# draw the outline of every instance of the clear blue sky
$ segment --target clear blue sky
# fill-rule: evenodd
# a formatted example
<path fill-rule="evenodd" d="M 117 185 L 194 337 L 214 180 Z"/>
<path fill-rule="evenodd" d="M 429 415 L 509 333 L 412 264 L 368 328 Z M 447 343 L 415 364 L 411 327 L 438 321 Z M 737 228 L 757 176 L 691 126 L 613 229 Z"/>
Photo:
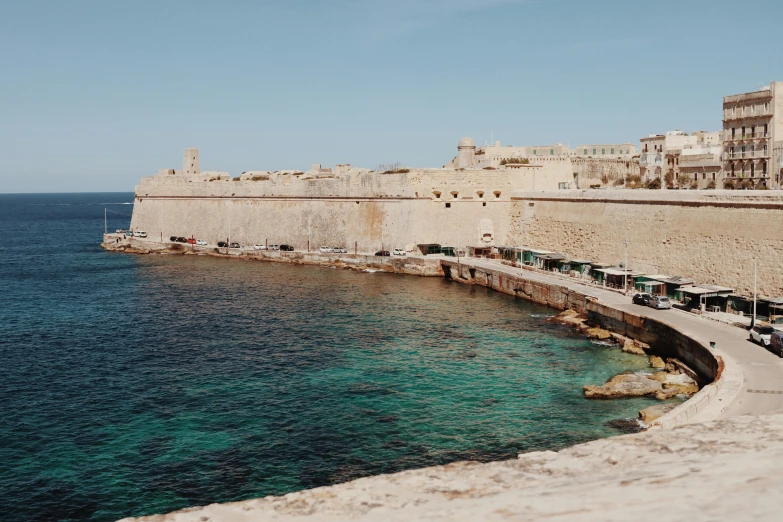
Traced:
<path fill-rule="evenodd" d="M 719 130 L 722 96 L 753 90 L 774 80 L 783 80 L 783 0 L 702 1 L 475 0 L 183 1 L 165 0 L 0 0 L 0 192 L 131 191 L 140 177 L 154 174 L 159 168 L 180 168 L 184 147 L 199 147 L 204 170 L 224 170 L 236 175 L 246 170 L 306 169 L 313 163 L 347 163 L 371 168 L 398 161 L 410 166 L 440 166 L 454 156 L 459 138 L 467 134 L 481 144 L 493 135 L 507 145 L 636 141 L 643 136 L 677 128 Z"/>

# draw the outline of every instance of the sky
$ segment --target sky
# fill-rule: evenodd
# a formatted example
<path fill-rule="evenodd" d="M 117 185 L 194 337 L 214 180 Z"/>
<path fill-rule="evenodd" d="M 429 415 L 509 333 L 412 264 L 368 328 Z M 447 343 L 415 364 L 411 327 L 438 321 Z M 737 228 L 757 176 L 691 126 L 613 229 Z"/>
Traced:
<path fill-rule="evenodd" d="M 195 0 L 0 0 L 0 192 L 132 191 L 141 177 L 153 175 L 161 168 L 181 168 L 184 147 L 199 147 L 202 170 L 221 170 L 237 175 L 246 170 L 307 169 L 316 162 L 328 167 L 341 162 L 369 168 L 397 162 L 410 167 L 439 167 L 451 159 L 461 136 L 472 136 L 479 146 L 493 138 L 505 144 L 526 145 L 633 142 L 646 135 L 675 130 L 720 130 L 722 96 L 752 91 L 783 77 L 783 0 L 659 0 L 653 1 L 573 0 L 287 0 L 283 1 Z"/>

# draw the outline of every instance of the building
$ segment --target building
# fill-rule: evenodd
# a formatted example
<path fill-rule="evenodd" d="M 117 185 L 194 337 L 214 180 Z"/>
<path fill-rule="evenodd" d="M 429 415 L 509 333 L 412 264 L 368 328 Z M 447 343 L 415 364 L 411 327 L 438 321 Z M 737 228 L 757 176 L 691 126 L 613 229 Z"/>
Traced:
<path fill-rule="evenodd" d="M 477 147 L 471 138 L 466 137 L 459 141 L 458 154 L 443 168 L 482 169 L 523 168 L 525 164 L 538 165 L 558 165 L 570 169 L 574 181 L 565 184 L 577 188 L 585 188 L 589 186 L 613 184 L 623 185 L 627 176 L 639 176 L 638 154 L 636 145 L 629 143 L 580 145 L 573 149 L 564 144 L 525 146 L 501 145 L 499 140 L 492 145 Z"/>
<path fill-rule="evenodd" d="M 719 151 L 709 147 L 720 147 L 720 132 L 696 131 L 690 135 L 680 130 L 674 130 L 664 134 L 652 135 L 640 139 L 640 173 L 643 180 L 648 181 L 655 179 L 661 179 L 661 188 L 670 188 L 689 187 L 693 185 L 694 175 L 697 171 L 703 175 L 705 188 L 708 183 L 707 174 L 718 183 L 720 179 L 721 163 L 720 158 L 714 159 L 709 156 Z M 688 165 L 682 166 L 683 155 L 690 156 L 684 160 Z M 698 183 L 700 188 L 703 183 Z"/>
<path fill-rule="evenodd" d="M 723 184 L 722 151 L 722 146 L 720 142 L 713 144 L 701 144 L 689 146 L 682 149 L 679 158 L 679 169 L 675 183 L 678 187 L 695 189 L 716 188 L 722 188 Z"/>
<path fill-rule="evenodd" d="M 763 87 L 757 91 L 723 97 L 723 167 L 727 185 L 754 187 L 780 187 L 783 163 L 783 82 L 773 82 L 768 86 Z"/>

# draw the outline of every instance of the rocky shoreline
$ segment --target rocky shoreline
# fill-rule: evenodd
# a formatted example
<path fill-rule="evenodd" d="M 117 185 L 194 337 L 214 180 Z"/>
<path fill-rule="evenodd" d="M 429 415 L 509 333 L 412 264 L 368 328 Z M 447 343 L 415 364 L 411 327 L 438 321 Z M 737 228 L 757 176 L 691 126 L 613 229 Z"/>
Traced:
<path fill-rule="evenodd" d="M 612 377 L 605 383 L 598 385 L 585 385 L 583 390 L 586 399 L 606 400 L 636 397 L 653 397 L 662 401 L 677 397 L 688 399 L 700 390 L 698 383 L 693 377 L 693 373 L 681 362 L 675 359 L 665 359 L 653 353 L 649 345 L 589 324 L 586 317 L 580 315 L 573 310 L 566 310 L 550 319 L 549 322 L 571 326 L 589 338 L 613 342 L 624 352 L 649 357 L 650 372 L 635 373 L 627 372 Z M 639 412 L 639 419 L 645 426 L 674 409 L 677 405 L 669 403 L 651 406 Z"/>

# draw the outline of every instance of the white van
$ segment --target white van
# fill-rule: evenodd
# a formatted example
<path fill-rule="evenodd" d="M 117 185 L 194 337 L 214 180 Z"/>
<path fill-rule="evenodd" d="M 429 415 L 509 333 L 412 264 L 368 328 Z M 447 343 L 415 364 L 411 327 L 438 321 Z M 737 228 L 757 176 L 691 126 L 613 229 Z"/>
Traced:
<path fill-rule="evenodd" d="M 147 237 L 147 233 L 144 231 L 136 231 L 132 234 L 134 234 L 134 237 L 146 238 Z"/>

